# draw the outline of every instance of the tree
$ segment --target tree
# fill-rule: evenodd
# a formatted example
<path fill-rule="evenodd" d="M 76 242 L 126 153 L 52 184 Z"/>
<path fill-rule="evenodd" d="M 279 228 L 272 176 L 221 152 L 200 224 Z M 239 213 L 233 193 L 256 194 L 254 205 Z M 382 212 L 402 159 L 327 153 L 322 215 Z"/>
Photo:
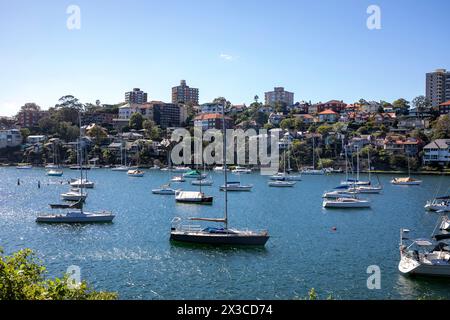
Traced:
<path fill-rule="evenodd" d="M 144 120 L 142 115 L 139 113 L 136 112 L 132 114 L 129 121 L 129 126 L 131 129 L 140 130 L 142 129 L 143 123 Z"/>
<path fill-rule="evenodd" d="M 257 105 L 258 103 L 259 97 L 260 96 L 256 95 L 254 97 L 254 101 Z"/>
<path fill-rule="evenodd" d="M 429 111 L 430 106 L 431 108 L 431 104 L 430 102 L 425 96 L 421 95 L 413 99 L 412 103 L 417 110 L 419 114 L 420 118 L 422 116 L 424 112 Z"/>
<path fill-rule="evenodd" d="M 72 141 L 76 140 L 79 135 L 79 127 L 73 125 L 69 122 L 61 122 L 58 127 L 58 128 L 57 132 L 61 139 L 67 141 Z"/>
<path fill-rule="evenodd" d="M 409 102 L 406 100 L 402 98 L 399 98 L 392 103 L 394 111 L 397 113 L 395 114 L 407 114 L 410 107 Z"/>
<path fill-rule="evenodd" d="M 317 128 L 317 132 L 322 135 L 324 136 L 329 134 L 332 130 L 333 132 L 333 127 L 330 125 L 324 124 L 322 125 Z"/>
<path fill-rule="evenodd" d="M 41 107 L 35 103 L 33 102 L 29 103 L 25 103 L 21 108 L 21 111 L 40 111 L 41 109 Z"/>
<path fill-rule="evenodd" d="M 78 111 L 82 111 L 84 107 L 84 106 L 78 99 L 71 95 L 67 95 L 62 97 L 58 100 L 59 103 L 55 105 L 56 110 L 57 109 L 66 108 L 74 109 Z"/>
<path fill-rule="evenodd" d="M 23 139 L 23 142 L 25 142 L 27 138 L 31 133 L 29 129 L 27 128 L 21 128 L 20 131 L 21 135 Z"/>
<path fill-rule="evenodd" d="M 432 128 L 433 132 L 432 139 L 449 139 L 450 137 L 450 115 L 446 115 L 442 116 L 437 120 L 434 122 Z"/>
<path fill-rule="evenodd" d="M 143 129 L 144 129 L 148 132 L 151 132 L 154 126 L 156 125 L 154 121 L 152 120 L 147 119 L 145 120 L 144 120 L 142 125 Z"/>
<path fill-rule="evenodd" d="M 55 133 L 58 126 L 58 125 L 57 121 L 50 117 L 43 117 L 45 118 L 41 118 L 38 123 L 39 127 L 43 133 L 48 134 Z"/>
<path fill-rule="evenodd" d="M 96 144 L 101 144 L 107 137 L 107 132 L 105 129 L 98 125 L 94 125 L 91 129 L 87 131 L 87 135 L 94 138 Z"/>
<path fill-rule="evenodd" d="M 280 128 L 287 130 L 294 129 L 295 124 L 295 120 L 292 118 L 285 118 L 287 119 L 283 119 L 280 123 Z"/>
<path fill-rule="evenodd" d="M 30 249 L 23 249 L 9 256 L 4 256 L 2 250 L 0 250 L 0 300 L 112 300 L 117 299 L 117 294 L 110 292 L 99 292 L 94 290 L 84 281 L 77 285 L 71 285 L 67 275 L 62 278 L 48 279 L 45 278 L 46 269 Z"/>
<path fill-rule="evenodd" d="M 104 162 L 107 164 L 114 164 L 116 159 L 115 155 L 108 149 L 104 149 L 102 153 L 102 157 Z"/>

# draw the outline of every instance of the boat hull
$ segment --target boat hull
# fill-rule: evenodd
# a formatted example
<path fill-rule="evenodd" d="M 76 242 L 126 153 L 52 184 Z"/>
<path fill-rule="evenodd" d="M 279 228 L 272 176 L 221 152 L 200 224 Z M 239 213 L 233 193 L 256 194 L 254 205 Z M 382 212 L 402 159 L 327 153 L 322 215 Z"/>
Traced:
<path fill-rule="evenodd" d="M 176 232 L 171 232 L 170 239 L 172 241 L 197 244 L 220 245 L 227 245 L 250 246 L 264 246 L 269 238 L 269 235 L 251 235 L 247 236 L 237 235 L 227 235 L 195 234 L 195 235 L 186 233 Z"/>
<path fill-rule="evenodd" d="M 370 203 L 368 202 L 363 202 L 353 203 L 334 201 L 324 201 L 323 206 L 325 208 L 346 208 L 350 209 L 357 208 L 370 208 Z"/>
<path fill-rule="evenodd" d="M 401 273 L 405 275 L 420 275 L 440 277 L 450 277 L 450 264 L 444 265 L 435 265 L 420 263 L 411 259 L 406 257 L 402 257 L 400 262 L 398 268 Z"/>
<path fill-rule="evenodd" d="M 176 199 L 176 202 L 180 203 L 184 203 L 201 204 L 211 204 L 213 203 L 213 199 L 212 195 L 211 197 L 207 196 L 209 197 L 204 197 L 200 199 L 195 198 L 191 199 L 187 198 L 181 199 Z"/>
<path fill-rule="evenodd" d="M 56 215 L 51 215 L 49 216 L 41 216 L 37 217 L 36 222 L 41 223 L 78 223 L 76 224 L 83 223 L 111 223 L 115 216 L 113 215 L 95 215 L 81 218 L 77 217 L 67 217 L 63 215 L 60 216 Z"/>

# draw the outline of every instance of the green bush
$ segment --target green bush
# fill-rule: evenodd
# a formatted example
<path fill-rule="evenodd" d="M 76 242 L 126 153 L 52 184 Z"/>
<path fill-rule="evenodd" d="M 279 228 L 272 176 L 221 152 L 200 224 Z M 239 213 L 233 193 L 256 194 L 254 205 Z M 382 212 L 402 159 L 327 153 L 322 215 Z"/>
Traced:
<path fill-rule="evenodd" d="M 0 300 L 112 300 L 117 299 L 117 294 L 110 292 L 99 292 L 94 290 L 84 281 L 75 288 L 68 287 L 68 277 L 49 279 L 45 278 L 46 269 L 30 249 L 23 249 L 9 256 L 2 255 L 4 251 L 0 250 Z"/>

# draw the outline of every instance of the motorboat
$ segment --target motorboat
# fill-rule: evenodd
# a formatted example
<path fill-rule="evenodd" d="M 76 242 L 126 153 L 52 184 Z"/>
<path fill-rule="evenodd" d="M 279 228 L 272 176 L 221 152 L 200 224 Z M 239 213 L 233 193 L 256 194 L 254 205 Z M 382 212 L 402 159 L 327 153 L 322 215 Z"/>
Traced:
<path fill-rule="evenodd" d="M 218 172 L 222 172 L 224 171 L 224 167 L 222 166 L 217 166 L 213 168 L 213 171 Z M 228 167 L 226 170 L 229 171 Z"/>
<path fill-rule="evenodd" d="M 230 172 L 237 174 L 249 174 L 253 171 L 252 170 L 241 166 L 237 166 Z"/>
<path fill-rule="evenodd" d="M 113 171 L 123 171 L 121 172 L 129 171 L 131 168 L 129 166 L 123 165 L 118 165 L 120 166 L 116 166 L 111 169 Z"/>
<path fill-rule="evenodd" d="M 42 215 L 37 216 L 36 222 L 41 223 L 105 223 L 112 222 L 115 216 L 113 213 L 105 211 L 99 212 L 85 212 L 81 209 L 82 210 L 72 210 L 65 213 Z"/>
<path fill-rule="evenodd" d="M 412 240 L 405 237 L 405 233 L 409 233 L 409 229 L 401 229 L 400 234 L 400 261 L 398 265 L 398 270 L 404 275 L 414 275 L 437 276 L 446 277 L 450 276 L 450 249 L 447 243 L 443 242 L 433 243 L 433 241 L 426 239 L 416 239 Z"/>
<path fill-rule="evenodd" d="M 23 170 L 31 169 L 33 168 L 31 164 L 20 164 L 16 166 L 16 169 Z"/>
<path fill-rule="evenodd" d="M 187 172 L 183 173 L 182 177 L 188 178 L 203 179 L 207 177 L 207 174 L 202 173 L 198 170 L 190 170 Z"/>
<path fill-rule="evenodd" d="M 71 190 L 65 193 L 61 194 L 61 198 L 64 200 L 69 201 L 85 201 L 85 200 L 87 197 L 87 193 L 81 191 L 80 189 L 76 188 L 72 188 Z"/>
<path fill-rule="evenodd" d="M 268 184 L 271 187 L 293 187 L 296 183 L 296 181 L 282 181 L 279 180 L 275 181 L 269 181 Z"/>
<path fill-rule="evenodd" d="M 440 230 L 450 231 L 450 220 L 447 215 L 443 216 L 442 217 L 441 219 Z"/>
<path fill-rule="evenodd" d="M 161 167 L 157 166 L 158 165 L 153 165 L 153 166 L 148 169 L 151 170 L 161 170 Z"/>
<path fill-rule="evenodd" d="M 56 164 L 52 163 L 48 164 L 45 166 L 45 169 L 57 169 L 60 167 Z"/>
<path fill-rule="evenodd" d="M 160 188 L 154 189 L 152 191 L 153 194 L 166 195 L 175 195 L 176 190 L 170 187 L 170 184 L 165 184 L 167 185 L 162 185 Z"/>
<path fill-rule="evenodd" d="M 52 170 L 48 170 L 46 174 L 48 175 L 46 176 L 50 176 L 61 177 L 63 174 L 63 170 L 57 169 L 50 169 Z"/>
<path fill-rule="evenodd" d="M 271 180 L 280 181 L 301 181 L 301 176 L 299 175 L 290 174 L 285 172 L 278 172 L 270 177 Z"/>
<path fill-rule="evenodd" d="M 404 178 L 395 178 L 391 180 L 391 183 L 395 185 L 419 185 L 423 182 L 422 181 L 414 178 L 408 177 Z"/>
<path fill-rule="evenodd" d="M 72 170 L 89 170 L 92 168 L 89 166 L 73 165 L 74 166 L 70 166 L 69 169 Z"/>
<path fill-rule="evenodd" d="M 200 186 L 211 186 L 213 185 L 213 181 L 209 179 L 199 179 L 191 181 L 192 186 L 193 185 Z"/>
<path fill-rule="evenodd" d="M 176 202 L 184 203 L 203 204 L 212 204 L 213 200 L 213 198 L 214 197 L 205 195 L 203 192 L 193 191 L 183 191 L 177 190 L 175 193 L 175 198 Z"/>
<path fill-rule="evenodd" d="M 141 170 L 135 169 L 131 170 L 129 170 L 127 171 L 127 175 L 131 177 L 144 177 L 145 172 Z"/>
<path fill-rule="evenodd" d="M 71 187 L 80 188 L 94 188 L 94 182 L 88 180 L 84 178 L 80 179 L 71 179 L 70 184 Z"/>
<path fill-rule="evenodd" d="M 430 211 L 438 211 L 445 212 L 449 211 L 450 213 L 450 196 L 446 196 L 442 197 L 438 197 L 432 200 L 427 201 L 425 208 L 426 209 Z"/>
<path fill-rule="evenodd" d="M 234 181 L 232 182 L 227 182 L 227 185 L 222 185 L 219 187 L 220 191 L 226 191 L 224 190 L 231 191 L 251 191 L 253 187 L 253 185 L 252 184 L 246 185 L 240 184 L 242 183 L 238 181 Z"/>
<path fill-rule="evenodd" d="M 179 183 L 187 181 L 182 177 L 184 176 L 175 176 L 171 178 L 171 182 L 174 182 Z"/>
<path fill-rule="evenodd" d="M 323 207 L 326 208 L 370 208 L 371 204 L 369 200 L 364 199 L 352 198 L 339 198 L 335 199 L 325 199 L 323 202 Z"/>
<path fill-rule="evenodd" d="M 308 168 L 304 168 L 306 169 L 301 169 L 300 172 L 303 175 L 324 175 L 326 173 L 324 169 L 318 169 Z"/>

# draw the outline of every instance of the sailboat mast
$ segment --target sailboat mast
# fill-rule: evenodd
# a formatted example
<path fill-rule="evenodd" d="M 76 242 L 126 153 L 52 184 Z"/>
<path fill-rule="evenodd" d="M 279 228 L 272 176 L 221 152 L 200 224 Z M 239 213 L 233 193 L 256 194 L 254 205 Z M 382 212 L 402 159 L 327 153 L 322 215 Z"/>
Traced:
<path fill-rule="evenodd" d="M 312 136 L 313 140 L 312 144 L 313 146 L 313 171 L 315 168 L 315 141 L 314 132 L 313 134 L 313 138 Z"/>
<path fill-rule="evenodd" d="M 371 171 L 370 156 L 370 152 L 368 148 L 368 169 L 369 181 L 371 181 Z"/>
<path fill-rule="evenodd" d="M 80 174 L 80 186 L 81 196 L 83 196 L 83 188 L 84 184 L 83 179 L 83 164 L 82 166 L 83 160 L 82 162 L 83 155 L 81 143 L 82 142 L 81 115 L 81 109 L 79 112 L 79 144 L 78 142 L 79 150 L 79 156 Z M 81 207 L 81 211 L 83 214 L 83 204 Z"/>
<path fill-rule="evenodd" d="M 228 200 L 227 193 L 228 189 L 227 178 L 227 167 L 226 146 L 226 142 L 227 144 L 226 137 L 225 116 L 225 111 L 226 101 L 224 101 L 224 104 L 222 110 L 222 117 L 223 147 L 223 164 L 224 176 L 225 194 L 224 221 L 226 230 L 228 227 L 228 213 L 227 208 Z"/>
<path fill-rule="evenodd" d="M 357 149 L 357 181 L 359 181 L 359 175 L 360 171 L 359 164 L 359 147 L 355 148 Z"/>
<path fill-rule="evenodd" d="M 347 148 L 346 144 L 344 148 L 345 152 L 345 166 L 346 176 L 346 180 L 347 182 L 349 178 L 348 173 L 348 157 L 347 152 Z"/>

